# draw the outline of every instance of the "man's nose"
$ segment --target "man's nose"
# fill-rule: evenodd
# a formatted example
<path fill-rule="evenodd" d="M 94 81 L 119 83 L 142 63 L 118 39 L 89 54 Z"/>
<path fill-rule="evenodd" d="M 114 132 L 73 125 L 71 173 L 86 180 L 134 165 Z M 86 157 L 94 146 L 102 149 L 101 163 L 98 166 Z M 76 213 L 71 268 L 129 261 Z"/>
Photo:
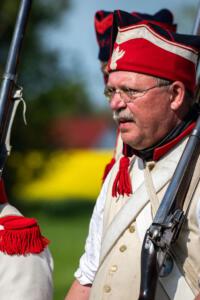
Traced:
<path fill-rule="evenodd" d="M 125 102 L 122 98 L 120 94 L 121 93 L 116 92 L 118 93 L 115 93 L 109 103 L 110 105 L 110 107 L 113 111 L 118 110 L 122 108 L 126 107 L 126 103 Z"/>

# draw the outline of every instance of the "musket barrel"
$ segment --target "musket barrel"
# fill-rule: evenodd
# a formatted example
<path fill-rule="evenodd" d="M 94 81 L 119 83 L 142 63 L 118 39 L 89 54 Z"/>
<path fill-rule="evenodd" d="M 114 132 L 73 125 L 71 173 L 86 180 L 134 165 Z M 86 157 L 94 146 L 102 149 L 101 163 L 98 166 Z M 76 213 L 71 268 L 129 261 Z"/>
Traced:
<path fill-rule="evenodd" d="M 0 170 L 2 171 L 3 166 L 7 157 L 5 142 L 6 137 L 10 119 L 13 109 L 13 105 L 14 103 L 12 98 L 16 80 L 17 73 L 17 69 L 19 62 L 19 56 L 21 49 L 24 35 L 32 2 L 32 0 L 22 0 L 20 6 L 12 39 L 9 51 L 4 75 L 3 76 L 3 80 L 1 85 L 0 100 Z"/>
<path fill-rule="evenodd" d="M 192 34 L 196 35 L 200 35 L 200 1 L 199 4 L 199 9 L 198 9 L 194 25 L 192 32 Z"/>
<path fill-rule="evenodd" d="M 16 70 L 18 63 L 20 50 L 21 50 L 23 39 L 26 27 L 32 2 L 32 0 L 22 0 L 21 3 L 18 14 L 11 44 L 9 51 L 6 67 L 5 73 L 8 74 L 15 76 L 16 74 Z"/>

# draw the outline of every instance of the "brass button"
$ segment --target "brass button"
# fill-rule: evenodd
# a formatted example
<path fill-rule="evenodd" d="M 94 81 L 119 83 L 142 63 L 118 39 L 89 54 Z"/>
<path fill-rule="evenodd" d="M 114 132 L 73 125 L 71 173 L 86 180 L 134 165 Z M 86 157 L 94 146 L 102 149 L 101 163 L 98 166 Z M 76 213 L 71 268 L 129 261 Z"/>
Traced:
<path fill-rule="evenodd" d="M 122 252 L 123 252 L 127 249 L 126 245 L 121 245 L 123 246 L 120 246 L 119 250 Z"/>
<path fill-rule="evenodd" d="M 129 226 L 129 229 L 130 233 L 134 233 L 135 231 L 135 226 L 133 224 Z"/>
<path fill-rule="evenodd" d="M 111 287 L 108 285 L 104 285 L 104 292 L 109 293 L 111 291 Z"/>
<path fill-rule="evenodd" d="M 112 265 L 110 269 L 111 274 L 112 272 L 116 272 L 118 270 L 118 266 L 116 265 Z"/>
<path fill-rule="evenodd" d="M 155 168 L 155 162 L 154 161 L 148 162 L 147 166 L 148 164 L 148 168 L 150 171 L 153 170 L 154 166 Z"/>

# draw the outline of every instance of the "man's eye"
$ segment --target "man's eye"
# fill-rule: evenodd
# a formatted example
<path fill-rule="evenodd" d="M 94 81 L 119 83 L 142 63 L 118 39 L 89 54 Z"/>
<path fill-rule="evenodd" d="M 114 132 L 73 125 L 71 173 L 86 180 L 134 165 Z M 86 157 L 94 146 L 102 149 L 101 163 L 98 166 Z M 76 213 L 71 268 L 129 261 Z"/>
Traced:
<path fill-rule="evenodd" d="M 106 88 L 104 92 L 104 93 L 106 96 L 110 96 L 114 93 L 114 89 L 110 88 Z"/>
<path fill-rule="evenodd" d="M 113 89 L 109 89 L 107 90 L 108 94 L 112 94 L 116 91 Z"/>
<path fill-rule="evenodd" d="M 126 93 L 126 94 L 132 96 L 130 95 L 134 95 L 138 93 L 138 90 L 133 89 L 129 88 L 123 88 L 123 92 Z"/>

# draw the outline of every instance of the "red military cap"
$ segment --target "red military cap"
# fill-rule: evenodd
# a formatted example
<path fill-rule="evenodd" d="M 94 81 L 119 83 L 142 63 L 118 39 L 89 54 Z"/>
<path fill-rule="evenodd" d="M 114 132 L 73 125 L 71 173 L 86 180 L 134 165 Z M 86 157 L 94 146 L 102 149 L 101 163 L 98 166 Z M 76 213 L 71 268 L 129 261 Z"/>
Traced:
<path fill-rule="evenodd" d="M 173 22 L 173 16 L 171 12 L 167 9 L 162 9 L 153 15 L 134 12 L 130 14 L 120 10 L 114 12 L 106 11 L 101 10 L 96 12 L 94 19 L 95 28 L 97 40 L 99 47 L 99 53 L 98 57 L 101 62 L 107 62 L 110 56 L 110 48 L 114 33 L 112 31 L 113 19 L 114 15 L 114 22 L 117 22 L 118 26 L 126 26 L 131 24 L 135 24 L 143 20 L 147 20 L 152 23 L 157 24 L 171 31 L 176 31 L 176 26 Z"/>
<path fill-rule="evenodd" d="M 184 83 L 187 89 L 192 93 L 194 93 L 196 78 L 196 69 L 198 58 L 200 41 L 200 37 L 196 36 L 179 34 L 171 32 L 157 25 L 143 21 L 138 24 L 121 28 L 118 28 L 118 32 L 114 47 L 113 52 L 108 64 L 108 72 L 120 70 L 130 71 L 147 74 L 167 79 L 172 81 L 179 80 Z"/>

